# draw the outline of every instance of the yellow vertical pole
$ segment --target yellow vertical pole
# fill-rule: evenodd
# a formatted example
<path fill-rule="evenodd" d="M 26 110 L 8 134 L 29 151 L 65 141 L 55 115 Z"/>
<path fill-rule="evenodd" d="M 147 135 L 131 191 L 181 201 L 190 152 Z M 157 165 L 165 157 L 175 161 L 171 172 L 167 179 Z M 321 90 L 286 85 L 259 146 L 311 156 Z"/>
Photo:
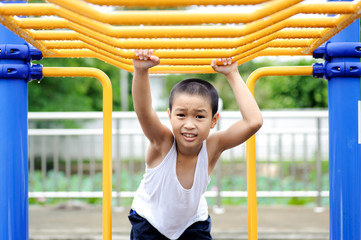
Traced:
<path fill-rule="evenodd" d="M 258 240 L 257 225 L 257 197 L 256 174 L 256 154 L 255 135 L 254 135 L 246 141 L 246 146 L 247 168 L 247 179 L 248 213 L 248 240 Z M 268 67 L 260 68 L 256 70 L 248 77 L 247 82 L 247 86 L 252 94 L 255 95 L 255 84 L 258 79 L 264 76 L 272 76 L 295 75 L 312 75 L 312 66 L 284 66 L 280 67 Z"/>
<path fill-rule="evenodd" d="M 103 209 L 102 215 L 103 223 L 103 240 L 112 240 L 112 88 L 110 80 L 105 73 L 98 69 L 82 67 L 72 67 L 74 68 L 66 67 L 43 67 L 43 76 L 48 77 L 90 77 L 97 78 L 101 83 L 103 87 L 103 166 L 102 170 L 103 196 L 103 201 L 102 205 Z"/>
<path fill-rule="evenodd" d="M 254 135 L 246 141 L 246 148 L 247 170 L 247 193 L 248 215 L 248 240 L 258 240 L 257 221 L 257 195 L 256 164 L 256 154 L 255 139 L 255 135 Z M 253 73 L 252 73 L 247 80 L 247 86 L 254 97 L 255 94 L 254 91 L 255 81 L 250 81 Z"/>

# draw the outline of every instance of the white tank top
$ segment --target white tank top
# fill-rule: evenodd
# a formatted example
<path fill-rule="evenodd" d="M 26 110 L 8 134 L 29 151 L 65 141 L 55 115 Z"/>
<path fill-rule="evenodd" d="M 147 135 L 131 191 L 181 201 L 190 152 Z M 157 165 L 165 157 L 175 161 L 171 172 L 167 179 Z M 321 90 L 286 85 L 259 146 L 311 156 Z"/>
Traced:
<path fill-rule="evenodd" d="M 177 178 L 176 169 L 177 152 L 175 142 L 161 164 L 154 168 L 147 168 L 142 180 L 135 195 L 132 205 L 132 209 L 136 211 L 139 215 L 143 217 L 161 233 L 169 239 L 177 239 L 189 226 L 198 221 L 205 221 L 208 217 L 208 209 L 206 200 L 204 194 L 209 183 L 210 179 L 208 175 L 208 156 L 206 146 L 206 141 L 204 141 L 198 156 L 192 189 L 184 189 Z"/>

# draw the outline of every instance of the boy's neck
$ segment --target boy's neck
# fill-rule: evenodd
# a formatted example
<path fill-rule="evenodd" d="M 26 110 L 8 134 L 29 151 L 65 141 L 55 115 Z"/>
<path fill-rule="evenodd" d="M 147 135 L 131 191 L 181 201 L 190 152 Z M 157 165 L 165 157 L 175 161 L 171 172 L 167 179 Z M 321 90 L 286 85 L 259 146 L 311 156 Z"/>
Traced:
<path fill-rule="evenodd" d="M 180 155 L 185 158 L 190 159 L 194 159 L 192 158 L 197 157 L 202 147 L 203 143 L 199 146 L 193 147 L 192 148 L 188 147 L 180 146 L 176 143 L 176 148 L 178 157 Z"/>

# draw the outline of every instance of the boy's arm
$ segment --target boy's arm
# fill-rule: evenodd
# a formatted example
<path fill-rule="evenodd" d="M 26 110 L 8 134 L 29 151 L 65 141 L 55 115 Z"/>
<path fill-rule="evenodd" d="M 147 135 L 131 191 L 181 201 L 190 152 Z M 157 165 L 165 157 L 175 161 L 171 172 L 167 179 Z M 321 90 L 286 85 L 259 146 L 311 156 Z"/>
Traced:
<path fill-rule="evenodd" d="M 224 131 L 220 131 L 215 133 L 210 137 L 215 144 L 217 150 L 215 154 L 219 156 L 223 151 L 234 147 L 246 141 L 250 137 L 257 132 L 262 125 L 263 121 L 260 110 L 254 98 L 241 77 L 238 71 L 238 67 L 237 62 L 232 63 L 232 59 L 222 59 L 223 66 L 217 65 L 215 60 L 212 61 L 212 66 L 215 71 L 224 74 L 228 81 L 233 91 L 240 111 L 243 118 L 232 125 Z"/>
<path fill-rule="evenodd" d="M 152 100 L 149 79 L 149 68 L 150 68 L 159 64 L 159 57 L 152 55 L 153 51 L 151 50 L 136 50 L 135 53 L 139 58 L 139 60 L 133 60 L 134 70 L 132 89 L 132 93 L 134 108 L 143 131 L 145 135 L 150 141 L 150 149 L 148 150 L 147 163 L 149 163 L 155 158 L 162 157 L 157 155 L 170 149 L 164 149 L 164 144 L 163 143 L 166 138 L 172 139 L 171 131 L 164 125 L 160 121 L 155 111 L 152 106 Z"/>

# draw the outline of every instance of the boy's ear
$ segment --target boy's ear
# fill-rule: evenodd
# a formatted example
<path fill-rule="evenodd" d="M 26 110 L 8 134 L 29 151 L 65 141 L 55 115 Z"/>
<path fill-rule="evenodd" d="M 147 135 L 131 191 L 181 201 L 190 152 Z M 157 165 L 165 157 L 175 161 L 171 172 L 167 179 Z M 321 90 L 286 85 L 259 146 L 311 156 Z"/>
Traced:
<path fill-rule="evenodd" d="M 169 108 L 168 109 L 167 113 L 168 111 L 168 116 L 170 120 L 171 118 L 171 112 Z"/>
<path fill-rule="evenodd" d="M 219 119 L 219 113 L 216 113 L 213 117 L 211 127 L 212 130 L 216 125 Z"/>

